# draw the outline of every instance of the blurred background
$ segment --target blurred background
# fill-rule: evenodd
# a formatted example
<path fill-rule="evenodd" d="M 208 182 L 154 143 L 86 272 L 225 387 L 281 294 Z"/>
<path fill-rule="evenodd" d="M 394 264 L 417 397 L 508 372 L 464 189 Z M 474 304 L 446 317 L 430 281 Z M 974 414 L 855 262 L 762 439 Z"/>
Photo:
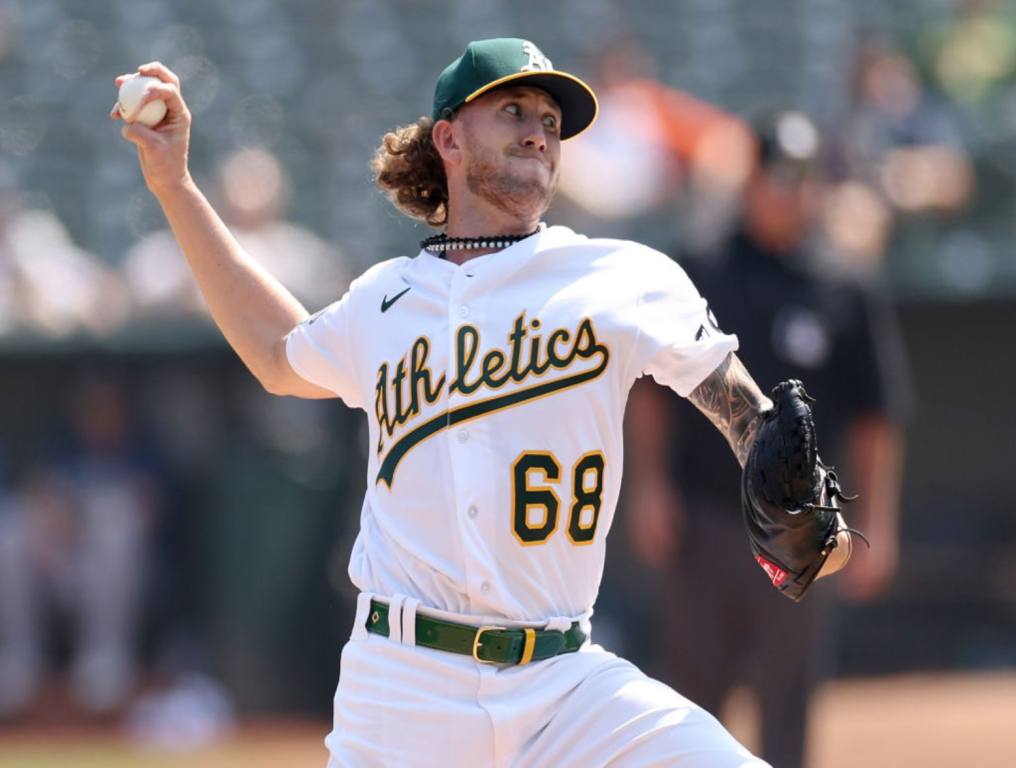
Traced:
<path fill-rule="evenodd" d="M 561 194 L 547 218 L 593 236 L 630 237 L 669 253 L 693 275 L 765 389 L 790 370 L 818 387 L 820 440 L 863 496 L 856 513 L 873 539 L 852 577 L 818 584 L 804 635 L 775 607 L 750 615 L 749 586 L 765 579 L 720 557 L 721 548 L 754 569 L 743 542 L 724 547 L 694 510 L 715 507 L 736 518 L 737 484 L 692 490 L 712 448 L 699 440 L 700 416 L 640 383 L 628 417 L 653 426 L 628 451 L 660 459 L 630 470 L 597 614 L 597 639 L 684 690 L 698 684 L 737 735 L 781 765 L 1016 765 L 1016 512 L 1008 486 L 1013 460 L 1016 303 L 1016 3 L 987 0 L 665 0 L 462 0 L 0 0 L 0 765 L 321 765 L 339 659 L 356 599 L 345 573 L 364 485 L 365 422 L 340 404 L 272 398 L 261 392 L 211 325 L 156 203 L 144 187 L 133 148 L 109 119 L 115 76 L 157 58 L 179 73 L 194 119 L 191 171 L 247 248 L 314 310 L 341 296 L 350 279 L 377 260 L 412 253 L 427 230 L 400 217 L 372 187 L 367 161 L 384 131 L 428 113 L 436 74 L 474 38 L 516 35 L 534 40 L 557 66 L 589 79 L 602 99 L 598 125 L 565 147 Z M 682 651 L 696 638 L 707 644 L 753 636 L 711 664 L 732 671 L 724 680 L 683 682 Z M 810 672 L 783 690 L 752 673 L 761 666 Z M 789 745 L 769 745 L 768 731 L 795 732 L 803 724 Z"/>

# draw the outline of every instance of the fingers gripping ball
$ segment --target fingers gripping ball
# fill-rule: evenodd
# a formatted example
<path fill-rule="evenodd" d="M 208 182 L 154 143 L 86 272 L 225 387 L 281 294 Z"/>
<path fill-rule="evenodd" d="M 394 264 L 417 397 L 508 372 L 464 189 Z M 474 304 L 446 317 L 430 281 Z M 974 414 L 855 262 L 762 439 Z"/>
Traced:
<path fill-rule="evenodd" d="M 126 122 L 131 123 L 136 122 L 149 127 L 153 127 L 162 121 L 167 111 L 165 102 L 160 99 L 153 101 L 141 106 L 141 102 L 148 84 L 157 84 L 161 82 L 158 78 L 140 75 L 134 75 L 123 82 L 119 89 L 118 96 L 118 103 L 120 112 Z"/>
<path fill-rule="evenodd" d="M 853 500 L 843 494 L 834 471 L 822 463 L 818 455 L 810 398 L 799 381 L 791 380 L 779 384 L 772 391 L 773 408 L 766 412 L 746 462 L 742 478 L 742 510 L 753 554 L 776 588 L 795 601 L 800 600 L 813 581 L 844 566 L 850 551 L 850 535 L 840 510 L 841 502 Z"/>

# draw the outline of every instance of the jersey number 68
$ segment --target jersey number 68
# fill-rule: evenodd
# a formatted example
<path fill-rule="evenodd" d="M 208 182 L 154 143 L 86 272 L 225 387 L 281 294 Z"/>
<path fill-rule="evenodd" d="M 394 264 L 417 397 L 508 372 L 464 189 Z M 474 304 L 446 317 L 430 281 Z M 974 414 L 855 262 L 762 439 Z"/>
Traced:
<path fill-rule="evenodd" d="M 545 543 L 557 528 L 560 499 L 555 488 L 560 486 L 561 464 L 552 453 L 544 451 L 528 451 L 522 453 L 512 465 L 512 519 L 513 533 L 524 547 Z M 593 451 L 582 455 L 572 467 L 572 483 L 573 495 L 567 527 L 568 539 L 575 545 L 588 545 L 593 541 L 602 504 L 604 457 L 601 451 Z"/>

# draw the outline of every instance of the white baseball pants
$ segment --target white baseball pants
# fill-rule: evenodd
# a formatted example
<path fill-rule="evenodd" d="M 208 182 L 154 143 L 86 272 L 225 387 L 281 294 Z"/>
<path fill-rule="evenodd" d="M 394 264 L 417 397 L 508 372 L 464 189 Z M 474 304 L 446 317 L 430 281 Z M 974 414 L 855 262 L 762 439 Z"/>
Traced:
<path fill-rule="evenodd" d="M 508 667 L 480 664 L 467 656 L 415 646 L 412 637 L 387 638 L 365 632 L 369 596 L 361 595 L 353 632 L 342 653 L 340 682 L 335 696 L 334 728 L 324 741 L 330 752 L 328 768 L 425 767 L 567 768 L 573 766 L 628 768 L 659 766 L 698 768 L 766 768 L 767 764 L 752 755 L 728 733 L 714 717 L 667 686 L 644 675 L 636 666 L 590 643 L 579 651 L 528 665 Z M 401 626 L 412 626 L 414 617 L 403 614 Z"/>

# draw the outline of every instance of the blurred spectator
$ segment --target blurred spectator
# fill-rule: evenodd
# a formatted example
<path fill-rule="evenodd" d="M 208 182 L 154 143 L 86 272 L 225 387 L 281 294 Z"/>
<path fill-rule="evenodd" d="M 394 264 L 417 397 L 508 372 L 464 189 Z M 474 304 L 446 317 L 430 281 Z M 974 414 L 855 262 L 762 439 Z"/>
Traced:
<path fill-rule="evenodd" d="M 108 331 L 123 322 L 128 308 L 125 285 L 116 273 L 105 266 L 92 254 L 75 245 L 60 220 L 51 212 L 40 207 L 24 207 L 21 202 L 15 175 L 0 163 L 0 333 L 16 330 L 36 332 L 48 336 L 63 336 L 82 331 L 97 333 Z"/>
<path fill-rule="evenodd" d="M 309 230 L 281 218 L 289 197 L 289 179 L 277 158 L 266 150 L 247 148 L 230 154 L 219 168 L 217 178 L 218 207 L 226 223 L 245 249 L 289 288 L 302 302 L 311 307 L 323 306 L 345 291 L 349 281 L 348 266 L 341 253 Z M 205 313 L 204 305 L 175 238 L 169 230 L 160 230 L 145 237 L 130 250 L 125 259 L 124 268 L 133 296 L 140 310 L 164 314 Z"/>
<path fill-rule="evenodd" d="M 30 574 L 26 529 L 26 517 L 21 496 L 11 484 L 5 454 L 0 445 L 0 719 L 19 712 L 28 702 L 34 690 L 35 644 L 30 625 L 31 598 L 29 586 Z"/>
<path fill-rule="evenodd" d="M 822 267 L 832 272 L 862 280 L 876 279 L 882 270 L 885 252 L 891 233 L 893 218 L 891 208 L 877 190 L 860 180 L 848 179 L 839 183 L 826 185 L 821 206 L 822 230 L 815 259 L 821 259 Z"/>
<path fill-rule="evenodd" d="M 133 419 L 123 383 L 110 376 L 80 380 L 70 398 L 69 428 L 29 480 L 24 504 L 7 514 L 9 531 L 0 555 L 0 615 L 5 619 L 5 657 L 16 662 L 13 666 L 0 663 L 0 690 L 10 688 L 18 693 L 7 705 L 8 714 L 28 704 L 62 644 L 61 634 L 48 631 L 54 627 L 66 627 L 71 649 L 70 683 L 75 702 L 88 714 L 114 713 L 125 704 L 137 681 L 140 625 L 147 577 L 148 545 L 162 490 L 162 475 L 153 446 L 146 441 Z"/>
<path fill-rule="evenodd" d="M 661 668 L 654 671 L 708 711 L 721 712 L 728 696 L 738 685 L 751 688 L 759 700 L 761 755 L 775 766 L 794 768 L 803 765 L 809 710 L 807 700 L 832 658 L 821 631 L 831 587 L 839 586 L 851 599 L 872 600 L 885 592 L 896 567 L 898 498 L 901 466 L 902 373 L 895 323 L 868 287 L 850 279 L 811 272 L 809 238 L 819 209 L 820 185 L 813 172 L 820 137 L 813 123 L 801 113 L 784 112 L 760 122 L 759 164 L 744 188 L 739 226 L 710 258 L 694 260 L 682 249 L 680 259 L 725 330 L 739 335 L 739 355 L 764 391 L 783 378 L 800 378 L 817 401 L 816 416 L 823 459 L 843 464 L 847 487 L 861 492 L 861 499 L 847 510 L 849 521 L 872 538 L 871 552 L 861 549 L 844 572 L 815 586 L 803 602 L 797 605 L 775 591 L 748 553 L 739 506 L 739 469 L 726 443 L 704 418 L 654 385 L 640 381 L 629 402 L 628 519 L 630 546 L 642 561 L 658 569 L 669 593 L 651 620 L 659 623 L 649 634 L 660 642 L 650 652 Z"/>
<path fill-rule="evenodd" d="M 350 437 L 360 423 L 353 412 L 332 402 L 272 397 L 245 374 L 233 384 L 232 415 L 243 438 L 218 457 L 213 469 L 218 481 L 212 490 L 211 513 L 202 521 L 201 541 L 207 555 L 207 577 L 203 586 L 209 629 L 218 672 L 243 711 L 267 711 L 275 707 L 306 711 L 328 705 L 334 693 L 334 682 L 328 683 L 326 671 L 338 672 L 334 649 L 341 641 L 342 616 L 352 620 L 355 610 L 355 595 L 343 594 L 341 606 L 329 591 L 326 571 L 337 541 L 356 531 L 359 477 L 352 474 L 362 463 L 360 444 Z"/>
<path fill-rule="evenodd" d="M 935 41 L 933 67 L 938 81 L 955 101 L 991 108 L 989 101 L 1006 98 L 1016 66 L 1016 7 L 1010 2 L 999 0 L 964 0 L 955 4 L 954 14 L 942 28 L 923 31 L 925 37 Z"/>
<path fill-rule="evenodd" d="M 908 212 L 953 213 L 967 203 L 971 196 L 974 181 L 973 172 L 957 120 L 949 108 L 926 91 L 912 62 L 899 51 L 882 41 L 871 40 L 861 47 L 858 57 L 853 107 L 843 133 L 843 148 L 847 174 L 879 190 L 898 209 Z"/>
<path fill-rule="evenodd" d="M 746 152 L 745 129 L 739 120 L 709 104 L 656 80 L 652 58 L 629 38 L 605 46 L 596 63 L 594 83 L 600 104 L 600 116 L 587 132 L 562 145 L 560 192 L 592 220 L 589 225 L 595 230 L 596 222 L 625 220 L 656 213 L 671 219 L 674 205 L 689 184 L 710 186 L 712 191 L 734 188 L 743 181 L 752 160 Z M 716 195 L 697 195 L 700 204 L 716 201 Z M 704 207 L 695 214 L 700 222 L 709 217 Z M 616 222 L 609 226 L 616 237 Z"/>

